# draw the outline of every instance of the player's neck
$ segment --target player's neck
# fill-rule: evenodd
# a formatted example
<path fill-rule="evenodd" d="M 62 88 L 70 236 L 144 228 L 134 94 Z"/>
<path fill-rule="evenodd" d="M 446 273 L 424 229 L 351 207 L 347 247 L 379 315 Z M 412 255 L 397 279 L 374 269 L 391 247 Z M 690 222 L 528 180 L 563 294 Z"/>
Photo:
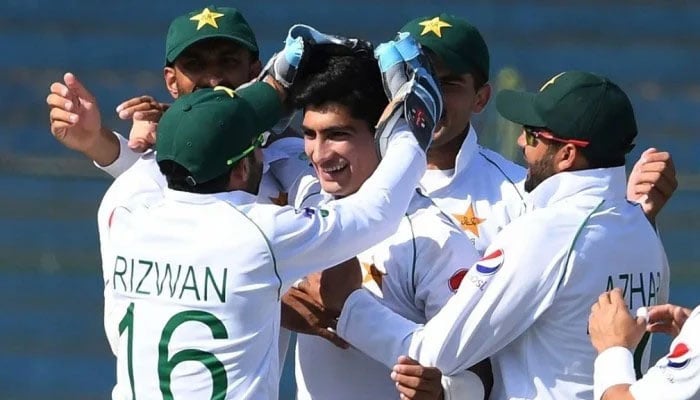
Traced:
<path fill-rule="evenodd" d="M 458 135 L 449 141 L 438 147 L 431 147 L 427 153 L 427 169 L 447 170 L 454 169 L 455 167 L 457 156 L 469 132 L 469 127 L 467 127 L 463 133 Z"/>

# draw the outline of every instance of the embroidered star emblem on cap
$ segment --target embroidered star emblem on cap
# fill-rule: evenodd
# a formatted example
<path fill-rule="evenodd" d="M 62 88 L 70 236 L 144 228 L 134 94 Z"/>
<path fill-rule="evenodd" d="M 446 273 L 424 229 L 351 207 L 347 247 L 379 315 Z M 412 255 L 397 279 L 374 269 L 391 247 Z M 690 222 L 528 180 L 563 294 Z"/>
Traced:
<path fill-rule="evenodd" d="M 478 226 L 486 220 L 476 216 L 472 204 L 470 204 L 465 214 L 453 214 L 461 226 L 464 231 L 469 231 L 477 237 L 479 237 L 479 233 Z"/>
<path fill-rule="evenodd" d="M 213 27 L 218 29 L 218 25 L 216 19 L 224 16 L 224 14 L 210 11 L 208 8 L 204 8 L 202 12 L 190 18 L 190 20 L 198 22 L 196 30 L 199 30 L 206 25 L 209 25 Z"/>
<path fill-rule="evenodd" d="M 452 26 L 448 23 L 439 19 L 439 17 L 435 17 L 435 18 L 421 22 L 420 21 L 419 25 L 423 26 L 423 30 L 420 35 L 423 36 L 431 32 L 435 34 L 436 36 L 441 38 L 442 36 L 441 30 L 444 28 L 448 28 Z"/>

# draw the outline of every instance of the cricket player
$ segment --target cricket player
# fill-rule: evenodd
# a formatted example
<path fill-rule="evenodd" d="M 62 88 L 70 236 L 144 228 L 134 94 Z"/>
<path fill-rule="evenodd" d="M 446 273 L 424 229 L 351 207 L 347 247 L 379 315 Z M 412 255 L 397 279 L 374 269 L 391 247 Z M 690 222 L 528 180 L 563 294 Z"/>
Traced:
<path fill-rule="evenodd" d="M 63 82 L 52 83 L 47 101 L 50 107 L 51 132 L 66 147 L 79 151 L 94 161 L 96 166 L 116 178 L 135 164 L 151 178 L 146 182 L 135 182 L 131 179 L 122 179 L 124 186 L 140 191 L 147 185 L 159 193 L 167 185 L 157 167 L 154 154 L 144 151 L 155 142 L 155 128 L 165 106 L 149 96 L 141 96 L 125 101 L 116 108 L 121 119 L 135 119 L 130 141 L 102 125 L 100 111 L 95 98 L 73 74 L 67 72 Z M 163 72 L 165 85 L 173 100 L 198 88 L 221 86 L 237 87 L 258 76 L 262 70 L 257 42 L 253 30 L 237 8 L 208 6 L 177 17 L 170 23 L 165 44 L 165 65 Z M 284 138 L 263 149 L 265 168 L 258 201 L 286 205 L 290 191 L 293 199 L 299 173 L 306 169 L 307 161 L 296 158 L 303 149 L 301 139 Z M 278 167 L 275 175 L 268 171 L 271 164 Z"/>
<path fill-rule="evenodd" d="M 303 178 L 297 201 L 297 208 L 322 207 L 329 202 L 355 194 L 375 170 L 379 162 L 374 143 L 374 128 L 387 102 L 377 64 L 371 54 L 364 53 L 342 56 L 314 53 L 305 68 L 306 76 L 297 86 L 294 102 L 304 113 L 302 125 L 306 153 L 316 173 Z M 456 289 L 454 282 L 480 255 L 458 227 L 435 206 L 429 198 L 416 191 L 396 231 L 389 237 L 357 255 L 361 267 L 363 288 L 392 310 L 417 323 L 424 323 L 440 309 Z M 391 364 L 385 365 L 354 348 L 343 349 L 318 336 L 298 333 L 295 358 L 297 391 L 297 399 L 333 400 L 354 399 L 390 399 L 398 396 L 390 374 Z M 294 308 L 301 291 L 293 287 L 284 298 Z M 475 379 L 464 371 L 461 376 L 445 378 L 451 387 L 455 387 L 453 380 Z"/>
<path fill-rule="evenodd" d="M 632 318 L 622 295 L 622 290 L 618 288 L 611 291 L 603 293 L 592 307 L 589 322 L 590 337 L 593 345 L 599 354 L 595 361 L 594 400 L 641 400 L 650 399 L 687 400 L 700 399 L 700 368 L 698 348 L 700 350 L 700 306 L 693 310 L 669 304 L 643 309 L 636 319 Z M 669 353 L 663 357 L 642 377 L 635 375 L 633 350 L 646 331 L 669 333 L 675 338 L 670 347 Z"/>
<path fill-rule="evenodd" d="M 297 41 L 292 27 L 285 49 L 268 64 L 265 80 L 235 91 L 225 87 L 199 90 L 178 98 L 162 118 L 157 130 L 156 159 L 168 185 L 162 198 L 136 196 L 128 200 L 108 191 L 102 205 L 110 204 L 109 218 L 99 221 L 105 281 L 106 330 L 118 363 L 117 382 L 112 398 L 227 398 L 276 399 L 279 376 L 277 346 L 280 310 L 279 297 L 294 280 L 311 272 L 341 262 L 369 248 L 395 231 L 425 168 L 425 152 L 442 105 L 436 83 L 421 63 L 419 46 L 407 35 L 384 46 L 391 51 L 377 53 L 380 64 L 396 66 L 387 76 L 391 100 L 377 128 L 377 143 L 382 162 L 354 195 L 325 203 L 322 208 L 297 209 L 257 203 L 255 195 L 262 175 L 260 147 L 264 133 L 282 116 L 285 89 L 291 88 L 304 51 L 318 42 Z"/>
<path fill-rule="evenodd" d="M 462 18 L 443 13 L 414 19 L 403 26 L 399 31 L 410 32 L 428 53 L 440 79 L 445 107 L 445 111 L 435 133 L 433 143 L 428 153 L 428 169 L 420 184 L 440 207 L 459 224 L 482 254 L 496 236 L 508 223 L 522 214 L 526 195 L 523 185 L 526 177 L 526 170 L 496 153 L 479 145 L 477 133 L 471 123 L 471 116 L 482 112 L 490 99 L 492 90 L 489 81 L 490 58 L 487 44 L 478 30 Z M 639 200 L 651 221 L 677 187 L 674 168 L 669 153 L 650 149 L 643 154 L 631 174 L 628 195 L 629 200 Z"/>
<path fill-rule="evenodd" d="M 639 207 L 626 200 L 624 162 L 637 132 L 633 109 L 626 94 L 609 79 L 589 73 L 573 71 L 554 76 L 536 93 L 502 91 L 495 104 L 501 115 L 524 126 L 519 142 L 528 166 L 527 186 L 530 190 L 526 213 L 506 226 L 491 243 L 484 257 L 470 268 L 457 292 L 436 316 L 423 326 L 398 315 L 361 290 L 354 290 L 345 303 L 337 326 L 339 336 L 381 362 L 389 363 L 406 354 L 424 365 L 437 367 L 445 374 L 453 374 L 489 356 L 493 365 L 494 383 L 492 399 L 592 399 L 594 353 L 587 334 L 588 307 L 602 291 L 623 286 L 625 301 L 631 309 L 663 303 L 668 299 L 668 265 L 663 246 Z M 648 337 L 635 350 L 638 371 L 648 364 Z"/>

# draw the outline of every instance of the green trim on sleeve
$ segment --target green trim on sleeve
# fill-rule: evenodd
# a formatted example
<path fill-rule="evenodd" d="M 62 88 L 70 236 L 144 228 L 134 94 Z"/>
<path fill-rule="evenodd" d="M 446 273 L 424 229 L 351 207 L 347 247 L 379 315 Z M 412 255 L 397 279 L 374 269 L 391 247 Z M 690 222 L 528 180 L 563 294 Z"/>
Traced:
<path fill-rule="evenodd" d="M 273 251 L 270 241 L 260 226 L 256 223 L 247 215 L 240 210 L 232 204 L 227 202 L 230 206 L 238 212 L 253 224 L 258 230 L 261 234 L 265 241 L 268 248 L 270 254 L 272 258 L 273 264 L 274 273 L 279 283 L 277 291 L 278 293 L 278 300 L 280 300 L 281 296 L 282 281 L 277 268 L 276 258 Z"/>
<path fill-rule="evenodd" d="M 586 224 L 594 213 L 598 211 L 604 203 L 606 201 L 602 200 L 588 215 L 580 225 L 568 250 L 566 260 L 564 264 L 565 267 L 557 286 L 557 291 L 561 287 L 567 272 L 569 261 L 574 247 L 582 231 Z"/>
<path fill-rule="evenodd" d="M 417 247 L 414 228 L 410 217 L 408 213 L 406 213 L 405 216 L 408 222 L 411 231 L 412 247 L 413 252 L 412 257 L 411 280 L 413 291 L 415 296 L 416 288 L 415 276 L 417 253 Z"/>

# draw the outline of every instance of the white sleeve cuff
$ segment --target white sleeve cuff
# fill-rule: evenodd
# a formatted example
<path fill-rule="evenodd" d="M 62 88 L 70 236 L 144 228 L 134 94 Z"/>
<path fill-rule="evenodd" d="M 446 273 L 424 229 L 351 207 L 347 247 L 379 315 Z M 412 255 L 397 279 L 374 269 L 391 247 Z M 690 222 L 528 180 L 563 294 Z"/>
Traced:
<path fill-rule="evenodd" d="M 595 360 L 594 367 L 594 400 L 600 400 L 607 389 L 613 386 L 621 384 L 633 384 L 636 380 L 633 356 L 630 350 L 624 347 L 616 346 L 607 349 L 600 353 Z"/>
<path fill-rule="evenodd" d="M 485 396 L 485 392 L 483 384 L 480 378 L 473 372 L 466 370 L 458 374 L 450 376 L 442 376 L 441 380 L 443 389 L 444 400 L 483 400 Z"/>
<path fill-rule="evenodd" d="M 142 153 L 137 152 L 128 147 L 128 140 L 116 131 L 112 131 L 119 141 L 119 154 L 116 160 L 110 164 L 105 166 L 99 165 L 96 161 L 92 163 L 98 168 L 109 174 L 111 176 L 115 178 L 117 177 L 127 170 L 141 157 Z"/>

